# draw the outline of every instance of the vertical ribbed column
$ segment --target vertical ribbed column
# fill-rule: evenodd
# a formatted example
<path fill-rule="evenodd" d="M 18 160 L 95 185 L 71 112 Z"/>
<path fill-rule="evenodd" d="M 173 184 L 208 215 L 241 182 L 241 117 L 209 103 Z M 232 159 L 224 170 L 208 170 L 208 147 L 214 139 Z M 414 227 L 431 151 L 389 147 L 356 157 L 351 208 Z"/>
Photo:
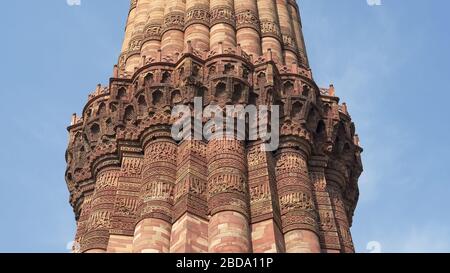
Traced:
<path fill-rule="evenodd" d="M 119 57 L 118 64 L 118 66 L 121 71 L 122 72 L 127 71 L 127 61 L 130 49 L 131 42 L 133 34 L 134 28 L 134 24 L 136 13 L 137 0 L 131 0 L 131 4 L 130 9 L 127 20 L 124 38 L 121 53 Z"/>
<path fill-rule="evenodd" d="M 245 1 L 239 0 L 235 0 L 234 2 L 236 17 L 236 28 L 237 30 L 236 35 L 237 41 L 241 47 L 247 54 L 252 55 L 255 59 L 262 54 L 261 41 L 261 33 L 259 17 L 258 13 L 258 9 L 256 0 L 249 0 Z"/>
<path fill-rule="evenodd" d="M 112 217 L 112 226 L 110 232 L 110 238 L 108 246 L 108 253 L 132 253 L 133 238 L 136 219 L 136 214 L 141 182 L 141 173 L 143 161 L 140 148 L 129 146 L 122 146 L 121 148 L 122 152 L 121 169 L 118 180 L 117 193 L 115 202 L 114 213 Z M 135 151 L 132 153 L 129 151 Z"/>
<path fill-rule="evenodd" d="M 177 146 L 170 136 L 170 130 L 160 132 L 155 135 L 148 135 L 144 140 L 144 160 L 142 174 L 142 185 L 140 193 L 141 202 L 138 209 L 139 218 L 135 229 L 133 247 L 133 252 L 138 253 L 168 253 L 170 249 L 170 240 L 172 225 L 173 192 L 176 176 L 176 166 Z"/>
<path fill-rule="evenodd" d="M 276 185 L 274 160 L 271 152 L 261 151 L 261 146 L 262 142 L 257 141 L 248 144 L 247 148 L 248 174 L 248 178 L 250 197 L 252 232 L 252 244 L 254 253 L 280 253 L 285 252 L 284 237 L 281 228 L 281 218 Z"/>
<path fill-rule="evenodd" d="M 285 239 L 286 253 L 320 253 L 321 251 L 318 233 L 318 218 L 313 198 L 313 186 L 310 180 L 307 166 L 308 146 L 302 139 L 285 139 L 277 155 L 277 165 L 276 170 L 277 182 L 282 218 L 283 231 Z"/>
<path fill-rule="evenodd" d="M 210 0 L 210 15 L 211 13 L 210 24 L 211 27 L 210 32 L 210 50 L 217 50 L 219 46 L 219 43 L 222 43 L 224 48 L 232 48 L 236 47 L 236 26 L 234 8 L 234 0 Z"/>
<path fill-rule="evenodd" d="M 210 219 L 208 228 L 209 252 L 222 253 L 246 253 L 251 251 L 251 240 L 249 222 L 249 207 L 247 177 L 247 166 L 245 146 L 245 142 L 234 140 L 216 139 L 210 141 L 207 148 L 208 166 L 208 207 L 211 218 Z"/>
<path fill-rule="evenodd" d="M 144 56 L 148 59 L 157 59 L 161 45 L 161 34 L 164 17 L 164 12 L 165 0 L 150 0 L 150 4 L 146 25 L 144 29 L 144 38 L 141 51 L 141 56 Z"/>
<path fill-rule="evenodd" d="M 297 47 L 293 27 L 293 23 L 289 9 L 288 5 L 287 0 L 276 0 L 280 26 L 283 40 L 283 49 L 285 64 L 290 65 L 294 63 L 298 63 L 297 56 Z"/>
<path fill-rule="evenodd" d="M 178 146 L 178 156 L 177 165 L 178 167 L 176 184 L 174 192 L 174 222 L 171 237 L 171 253 L 204 253 L 208 252 L 208 235 L 207 200 L 206 196 L 207 178 L 206 149 L 206 145 L 203 141 L 191 140 L 183 140 Z"/>
<path fill-rule="evenodd" d="M 322 251 L 328 253 L 338 253 L 341 251 L 341 247 L 333 207 L 330 196 L 327 190 L 328 186 L 325 175 L 325 168 L 327 164 L 327 160 L 325 157 L 317 156 L 312 156 L 309 162 L 310 170 L 310 177 L 314 187 L 314 191 L 320 222 L 319 228 L 320 232 L 320 240 Z"/>
<path fill-rule="evenodd" d="M 136 13 L 133 24 L 134 25 L 133 30 L 132 38 L 131 39 L 127 57 L 125 69 L 128 72 L 133 72 L 134 70 L 142 65 L 141 52 L 141 47 L 143 42 L 144 36 L 144 30 L 147 20 L 149 10 L 151 5 L 150 4 L 151 0 L 140 0 L 137 2 Z"/>
<path fill-rule="evenodd" d="M 75 242 L 81 244 L 82 240 L 85 235 L 90 214 L 91 203 L 92 197 L 92 192 L 89 192 L 84 198 L 83 203 L 81 209 L 80 216 L 77 221 L 77 229 L 75 238 Z M 79 249 L 76 251 L 80 251 Z"/>
<path fill-rule="evenodd" d="M 264 54 L 270 49 L 273 54 L 273 58 L 276 63 L 283 64 L 283 59 L 282 37 L 280 27 L 278 20 L 277 8 L 275 0 L 257 0 L 259 14 L 261 27 L 262 37 L 262 50 Z"/>
<path fill-rule="evenodd" d="M 116 196 L 118 178 L 120 169 L 116 167 L 106 167 L 99 171 L 97 175 L 95 189 L 91 203 L 91 209 L 87 227 L 87 232 L 82 242 L 82 251 L 89 253 L 97 253 L 106 252 L 110 235 L 111 221 L 114 208 L 115 194 Z"/>
<path fill-rule="evenodd" d="M 121 52 L 124 53 L 128 51 L 129 45 L 133 31 L 134 27 L 134 21 L 136 13 L 136 10 L 137 0 L 131 0 L 130 8 L 126 24 L 125 33 Z"/>
<path fill-rule="evenodd" d="M 302 28 L 301 19 L 298 6 L 295 0 L 287 0 L 289 5 L 288 6 L 291 15 L 294 33 L 297 44 L 297 47 L 300 60 L 300 64 L 304 66 L 305 67 L 309 67 L 309 63 L 307 55 L 306 47 L 303 34 Z"/>
<path fill-rule="evenodd" d="M 185 9 L 186 5 L 184 0 L 167 0 L 165 6 L 161 45 L 162 56 L 171 58 L 174 61 L 176 61 L 176 55 L 182 53 L 184 48 L 184 31 Z"/>
<path fill-rule="evenodd" d="M 201 52 L 209 51 L 210 45 L 210 31 L 209 27 L 210 19 L 210 0 L 187 0 L 186 5 L 185 27 L 184 38 L 184 42 L 186 45 L 188 41 L 191 41 L 191 44 L 194 50 Z"/>
<path fill-rule="evenodd" d="M 345 173 L 345 166 L 338 162 L 331 159 L 326 169 L 327 189 L 331 199 L 331 203 L 333 208 L 340 240 L 341 240 L 341 251 L 345 253 L 354 253 L 354 247 L 353 242 L 350 231 L 350 223 L 345 207 L 345 202 L 343 194 L 344 188 L 346 184 Z"/>
<path fill-rule="evenodd" d="M 335 210 L 335 215 L 339 233 L 342 243 L 342 251 L 345 253 L 355 253 L 353 242 L 350 231 L 350 227 L 348 217 L 345 208 L 343 198 L 342 189 L 338 187 L 333 187 L 336 185 L 330 185 L 330 193 L 333 206 Z"/>
<path fill-rule="evenodd" d="M 134 18 L 134 33 L 142 33 L 144 30 L 146 24 L 150 9 L 151 9 L 152 0 L 139 0 L 137 4 L 135 20 Z"/>

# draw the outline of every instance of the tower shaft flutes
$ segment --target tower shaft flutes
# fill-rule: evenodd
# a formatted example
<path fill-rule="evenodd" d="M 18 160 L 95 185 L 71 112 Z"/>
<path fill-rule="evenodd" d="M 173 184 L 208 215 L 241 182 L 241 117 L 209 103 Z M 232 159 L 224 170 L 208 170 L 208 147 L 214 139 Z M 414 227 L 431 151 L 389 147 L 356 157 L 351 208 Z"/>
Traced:
<path fill-rule="evenodd" d="M 77 252 L 173 252 L 354 252 L 350 229 L 359 193 L 357 181 L 362 171 L 360 142 L 345 104 L 340 105 L 333 86 L 320 89 L 314 82 L 307 55 L 298 6 L 294 0 L 132 0 L 130 6 L 121 53 L 108 87 L 98 86 L 89 97 L 81 117 L 74 115 L 69 129 L 70 139 L 66 155 L 67 164 L 66 179 L 77 221 Z M 207 138 L 207 127 L 216 133 L 220 132 L 221 125 L 208 127 L 213 118 L 223 116 L 221 112 L 210 115 L 212 109 L 223 110 L 227 105 L 260 111 L 258 117 L 239 118 L 235 112 L 226 121 L 242 121 L 246 127 L 228 131 L 225 138 Z M 171 112 L 180 107 L 190 111 L 183 121 L 194 126 L 187 131 L 201 137 L 181 139 L 173 132 L 181 116 Z M 280 140 L 270 152 L 261 148 L 268 142 L 263 133 L 250 136 L 246 133 L 269 126 L 270 134 Z"/>

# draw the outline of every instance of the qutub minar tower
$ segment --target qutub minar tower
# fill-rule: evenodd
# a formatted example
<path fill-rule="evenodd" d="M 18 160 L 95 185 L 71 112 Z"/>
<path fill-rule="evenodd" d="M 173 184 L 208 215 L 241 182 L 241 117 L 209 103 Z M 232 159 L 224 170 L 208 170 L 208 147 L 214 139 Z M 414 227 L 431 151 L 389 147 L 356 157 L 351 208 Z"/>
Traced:
<path fill-rule="evenodd" d="M 362 171 L 360 155 L 362 150 L 345 103 L 340 104 L 333 87 L 319 88 L 313 80 L 306 51 L 298 5 L 294 0 L 132 0 L 122 50 L 108 87 L 98 86 L 90 96 L 80 118 L 74 114 L 69 131 L 70 137 L 66 158 L 68 166 L 65 176 L 77 222 L 76 241 L 80 252 L 132 252 L 136 253 L 219 252 L 354 252 L 350 229 L 359 194 L 358 179 Z M 202 97 L 204 105 L 280 105 L 280 145 L 276 151 L 266 152 L 261 149 L 261 141 L 219 140 L 174 140 L 171 135 L 171 109 L 180 104 L 192 107 L 195 97 Z"/>

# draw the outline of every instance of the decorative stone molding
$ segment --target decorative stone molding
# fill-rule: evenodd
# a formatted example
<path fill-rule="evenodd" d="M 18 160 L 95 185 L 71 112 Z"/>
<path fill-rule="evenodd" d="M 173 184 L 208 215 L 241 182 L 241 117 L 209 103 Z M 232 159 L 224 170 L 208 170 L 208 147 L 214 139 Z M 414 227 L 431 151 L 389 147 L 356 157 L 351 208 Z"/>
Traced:
<path fill-rule="evenodd" d="M 161 40 L 162 28 L 161 24 L 151 23 L 150 23 L 146 25 L 144 33 L 145 33 L 145 36 L 144 41 L 155 40 L 159 41 Z"/>
<path fill-rule="evenodd" d="M 211 18 L 210 19 L 210 26 L 212 27 L 217 24 L 224 23 L 222 24 L 227 24 L 235 28 L 236 26 L 236 19 L 235 15 L 234 10 L 227 6 L 218 6 L 212 9 L 211 8 L 210 14 Z"/>
<path fill-rule="evenodd" d="M 208 6 L 196 5 L 186 11 L 185 20 L 185 28 L 186 28 L 193 24 L 202 24 L 208 27 L 210 26 L 210 17 L 211 19 L 210 11 Z"/>
<path fill-rule="evenodd" d="M 266 20 L 260 20 L 262 37 L 271 37 L 277 39 L 281 42 L 283 41 L 280 28 L 277 22 Z"/>
<path fill-rule="evenodd" d="M 185 16 L 183 12 L 171 12 L 164 16 L 164 20 L 162 28 L 162 35 L 166 32 L 170 30 L 177 30 L 182 31 L 184 30 L 185 22 Z"/>
<path fill-rule="evenodd" d="M 295 37 L 294 39 L 291 35 L 285 34 L 282 35 L 283 39 L 283 44 L 285 49 L 290 50 L 296 54 L 298 54 L 296 44 Z"/>
<path fill-rule="evenodd" d="M 237 30 L 244 28 L 251 28 L 255 29 L 258 33 L 261 33 L 261 28 L 260 21 L 259 21 L 257 13 L 251 10 L 247 10 L 243 11 L 237 12 L 236 17 L 236 26 Z"/>
<path fill-rule="evenodd" d="M 209 5 L 197 4 L 185 11 L 180 5 L 162 19 L 150 18 L 142 31 L 143 21 L 137 29 L 130 19 L 125 40 L 129 47 L 125 46 L 114 69 L 108 86 L 98 86 L 89 96 L 81 116 L 72 115 L 69 128 L 69 143 L 66 153 L 67 168 L 65 176 L 77 222 L 76 241 L 81 244 L 81 252 L 123 251 L 134 252 L 224 252 L 353 252 L 354 248 L 350 232 L 354 211 L 359 197 L 358 178 L 362 172 L 361 147 L 347 107 L 340 104 L 334 88 L 320 89 L 312 79 L 312 72 L 302 61 L 306 61 L 306 52 L 298 40 L 300 24 L 296 22 L 294 33 L 289 33 L 285 15 L 266 14 L 260 19 L 257 10 L 247 5 L 236 5 L 237 11 L 229 6 L 217 6 L 210 9 Z M 170 116 L 174 105 L 192 105 L 194 96 L 203 96 L 203 106 L 237 104 L 280 105 L 279 129 L 280 143 L 275 152 L 262 152 L 259 140 L 223 140 L 177 141 L 172 138 L 171 127 L 178 118 Z M 297 7 L 295 1 L 288 0 L 290 18 Z M 133 0 L 130 9 L 140 9 Z M 301 59 L 298 64 L 292 51 Z"/>
<path fill-rule="evenodd" d="M 134 54 L 135 52 L 139 53 L 140 52 L 143 40 L 143 39 L 142 35 L 135 35 L 130 41 L 128 52 L 129 56 L 130 54 Z"/>

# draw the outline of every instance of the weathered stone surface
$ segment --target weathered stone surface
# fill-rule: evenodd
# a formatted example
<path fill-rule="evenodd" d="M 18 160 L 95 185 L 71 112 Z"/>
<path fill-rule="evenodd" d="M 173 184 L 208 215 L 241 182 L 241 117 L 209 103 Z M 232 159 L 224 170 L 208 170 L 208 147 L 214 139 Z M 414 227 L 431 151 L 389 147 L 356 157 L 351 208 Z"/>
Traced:
<path fill-rule="evenodd" d="M 354 252 L 350 229 L 359 194 L 357 182 L 362 170 L 361 147 L 345 103 L 340 105 L 333 86 L 319 89 L 313 80 L 306 51 L 298 5 L 292 0 L 132 0 L 121 54 L 107 87 L 98 86 L 89 96 L 81 116 L 74 115 L 68 129 L 70 137 L 66 156 L 67 164 L 66 179 L 77 222 L 76 240 L 82 252 Z M 261 140 L 193 140 L 175 141 L 171 135 L 171 109 L 177 105 L 193 106 L 195 97 L 203 97 L 203 105 L 280 105 L 280 147 L 274 152 L 260 151 Z"/>

